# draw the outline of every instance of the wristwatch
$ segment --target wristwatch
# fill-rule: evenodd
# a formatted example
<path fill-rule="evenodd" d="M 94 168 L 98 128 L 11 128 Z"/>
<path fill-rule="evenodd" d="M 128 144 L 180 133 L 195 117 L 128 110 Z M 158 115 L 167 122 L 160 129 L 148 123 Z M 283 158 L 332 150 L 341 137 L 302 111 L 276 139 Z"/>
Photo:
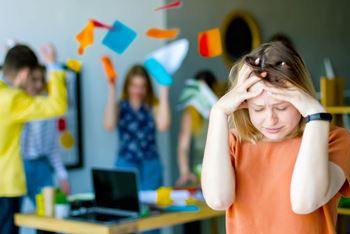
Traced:
<path fill-rule="evenodd" d="M 325 113 L 326 112 L 322 113 L 317 113 L 309 115 L 305 117 L 306 123 L 307 123 L 314 120 L 320 120 L 327 121 L 331 122 L 332 118 L 332 115 L 329 113 Z"/>

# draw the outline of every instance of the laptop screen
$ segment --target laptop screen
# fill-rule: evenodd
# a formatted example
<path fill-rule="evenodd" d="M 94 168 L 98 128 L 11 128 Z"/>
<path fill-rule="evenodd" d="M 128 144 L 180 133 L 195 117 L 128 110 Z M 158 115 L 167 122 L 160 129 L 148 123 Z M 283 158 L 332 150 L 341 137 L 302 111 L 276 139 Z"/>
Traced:
<path fill-rule="evenodd" d="M 97 207 L 106 208 L 118 209 L 119 210 L 135 212 L 140 213 L 140 208 L 138 194 L 137 175 L 136 171 L 120 169 L 92 169 L 92 172 L 94 188 L 96 205 Z"/>

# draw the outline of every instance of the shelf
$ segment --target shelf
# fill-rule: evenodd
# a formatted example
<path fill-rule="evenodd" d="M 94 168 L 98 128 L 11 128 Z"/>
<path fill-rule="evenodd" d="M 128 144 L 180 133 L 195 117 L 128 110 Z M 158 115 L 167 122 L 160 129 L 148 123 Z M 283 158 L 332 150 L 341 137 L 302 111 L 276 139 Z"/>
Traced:
<path fill-rule="evenodd" d="M 326 106 L 327 113 L 328 112 L 332 114 L 345 114 L 350 113 L 350 106 Z"/>

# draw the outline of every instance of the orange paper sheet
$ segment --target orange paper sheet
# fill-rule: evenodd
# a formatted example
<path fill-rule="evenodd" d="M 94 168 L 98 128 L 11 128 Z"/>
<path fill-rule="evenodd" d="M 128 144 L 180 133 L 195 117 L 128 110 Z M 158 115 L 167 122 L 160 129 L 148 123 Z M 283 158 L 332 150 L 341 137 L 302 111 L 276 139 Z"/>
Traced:
<path fill-rule="evenodd" d="M 76 41 L 77 39 L 80 45 L 78 51 L 78 52 L 81 56 L 83 54 L 86 47 L 93 44 L 94 40 L 94 29 L 95 27 L 93 22 L 91 21 L 89 21 L 89 22 L 81 32 L 76 36 Z"/>
<path fill-rule="evenodd" d="M 154 28 L 150 28 L 146 33 L 147 36 L 150 37 L 158 39 L 172 39 L 177 37 L 179 29 L 172 29 L 166 30 Z"/>
<path fill-rule="evenodd" d="M 107 56 L 103 56 L 102 58 L 101 56 L 101 62 L 102 62 L 106 77 L 109 79 L 107 80 L 113 84 L 114 84 L 117 77 L 117 74 L 112 63 L 111 59 Z"/>
<path fill-rule="evenodd" d="M 200 32 L 198 36 L 199 52 L 201 56 L 206 57 L 213 57 L 218 56 L 222 54 L 222 48 L 221 37 L 220 32 L 218 28 L 214 28 L 205 32 Z"/>

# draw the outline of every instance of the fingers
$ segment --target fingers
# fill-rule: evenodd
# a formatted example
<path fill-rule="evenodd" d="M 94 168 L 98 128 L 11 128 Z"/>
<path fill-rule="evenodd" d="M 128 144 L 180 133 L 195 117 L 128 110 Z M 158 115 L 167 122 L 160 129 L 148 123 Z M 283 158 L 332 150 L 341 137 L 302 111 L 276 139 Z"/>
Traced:
<path fill-rule="evenodd" d="M 253 76 L 248 79 L 246 80 L 245 81 L 242 85 L 245 90 L 247 90 L 252 86 L 258 82 L 263 80 L 262 79 L 256 76 Z"/>
<path fill-rule="evenodd" d="M 280 92 L 282 91 L 277 89 L 271 90 L 272 89 L 267 89 L 266 91 L 268 95 L 274 98 L 279 99 L 283 101 L 290 102 L 292 102 L 293 96 L 296 96 L 291 93 L 285 92 Z"/>
<path fill-rule="evenodd" d="M 245 95 L 245 100 L 253 98 L 259 96 L 264 90 L 264 88 L 262 87 L 256 90 L 247 92 Z"/>
<path fill-rule="evenodd" d="M 247 100 L 258 96 L 265 90 L 262 88 L 260 88 L 260 89 L 252 91 L 247 92 L 244 96 L 244 101 L 239 105 L 237 109 L 243 109 L 248 108 Z"/>
<path fill-rule="evenodd" d="M 266 88 L 266 92 L 267 91 L 273 94 L 280 94 L 286 96 L 292 96 L 297 94 L 298 93 L 302 92 L 302 91 L 294 87 L 288 88 L 280 88 L 272 86 L 267 86 Z"/>
<path fill-rule="evenodd" d="M 246 64 L 243 64 L 243 65 L 239 72 L 238 73 L 238 82 L 236 83 L 241 84 L 246 80 L 247 80 L 251 73 L 252 72 L 250 67 Z"/>
<path fill-rule="evenodd" d="M 46 63 L 50 64 L 51 63 L 55 63 L 56 61 L 56 53 L 55 48 L 50 44 L 46 44 L 48 45 L 44 45 L 41 49 L 42 54 L 44 58 L 45 62 Z"/>

